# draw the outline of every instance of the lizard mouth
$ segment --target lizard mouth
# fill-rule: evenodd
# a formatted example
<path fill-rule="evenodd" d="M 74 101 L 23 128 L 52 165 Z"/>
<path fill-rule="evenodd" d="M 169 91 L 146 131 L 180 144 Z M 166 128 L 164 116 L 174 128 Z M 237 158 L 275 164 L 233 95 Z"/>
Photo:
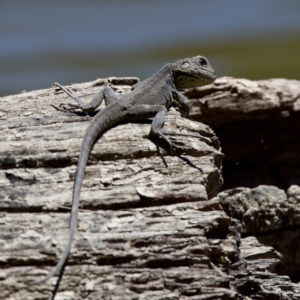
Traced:
<path fill-rule="evenodd" d="M 215 81 L 216 77 L 216 75 L 211 71 L 203 69 L 200 69 L 200 71 L 188 73 L 181 72 L 177 74 L 176 83 L 177 88 L 181 89 L 192 88 L 201 86 L 209 84 Z"/>
<path fill-rule="evenodd" d="M 211 80 L 211 82 L 215 81 L 216 77 L 215 73 L 211 71 L 207 70 L 201 69 L 201 72 L 200 77 L 205 76 L 203 77 L 207 77 L 206 78 Z"/>

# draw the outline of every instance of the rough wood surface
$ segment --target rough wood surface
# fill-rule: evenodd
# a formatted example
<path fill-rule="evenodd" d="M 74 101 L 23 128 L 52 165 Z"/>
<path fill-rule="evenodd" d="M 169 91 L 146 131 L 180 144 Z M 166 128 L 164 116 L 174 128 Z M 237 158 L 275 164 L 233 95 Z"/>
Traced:
<path fill-rule="evenodd" d="M 217 202 L 208 202 L 220 189 L 222 182 L 220 167 L 223 156 L 215 142 L 209 145 L 197 138 L 171 137 L 178 148 L 177 153 L 171 155 L 162 140 L 149 140 L 150 122 L 119 124 L 105 132 L 93 149 L 88 165 L 81 197 L 78 229 L 70 256 L 55 299 L 132 299 L 137 297 L 141 299 L 182 296 L 189 297 L 198 294 L 219 295 L 222 299 L 237 293 L 229 289 L 230 276 L 218 273 L 210 264 L 208 234 L 220 226 L 225 234 L 230 220 L 220 209 Z M 54 88 L 1 98 L 0 104 L 1 120 L 0 178 L 1 190 L 1 284 L 0 289 L 5 298 L 24 299 L 50 299 L 57 276 L 41 286 L 29 286 L 28 282 L 42 277 L 58 260 L 65 245 L 68 232 L 69 209 L 78 153 L 84 132 L 91 118 L 79 112 L 73 113 L 59 110 L 60 104 L 70 100 L 66 94 Z M 92 96 L 101 85 L 110 84 L 119 94 L 128 91 L 137 78 L 110 79 L 72 86 L 78 95 L 86 99 Z M 215 136 L 208 126 L 182 118 L 174 109 L 166 118 L 165 127 L 198 132 L 209 137 Z"/>
<path fill-rule="evenodd" d="M 242 285 L 241 293 L 245 295 L 245 294 L 254 299 L 291 299 L 293 300 L 300 299 L 300 284 L 292 283 L 288 275 L 277 275 L 277 270 L 276 268 L 283 258 L 283 255 L 278 252 L 272 247 L 261 244 L 256 237 L 250 236 L 242 239 L 239 249 L 241 253 L 241 258 L 244 259 L 247 264 L 248 276 L 248 283 L 251 283 L 251 288 L 247 285 Z"/>
<path fill-rule="evenodd" d="M 294 282 L 300 282 L 300 244 L 299 246 L 300 234 L 299 228 L 300 222 L 300 187 L 293 184 L 286 192 L 274 186 L 261 186 L 252 189 L 246 188 L 239 188 L 228 190 L 218 194 L 215 200 L 219 200 L 224 210 L 232 219 L 232 224 L 245 236 L 255 235 L 257 240 L 266 246 L 271 246 L 281 253 L 282 257 L 275 267 L 277 273 L 281 275 L 289 275 Z"/>
<path fill-rule="evenodd" d="M 300 145 L 300 128 L 299 124 L 300 112 L 300 80 L 274 79 L 254 81 L 239 78 L 223 77 L 216 80 L 215 84 L 189 91 L 185 94 L 191 99 L 191 117 L 210 126 L 215 132 L 221 142 L 222 150 L 225 155 L 223 162 L 224 189 L 240 187 L 255 187 L 259 185 L 274 185 L 283 189 L 288 189 L 290 185 L 299 185 L 300 179 L 300 157 L 299 153 Z"/>
<path fill-rule="evenodd" d="M 223 155 L 217 143 L 208 144 L 197 138 L 185 137 L 171 137 L 178 149 L 176 153 L 170 153 L 165 143 L 159 139 L 151 140 L 148 136 L 151 122 L 120 124 L 106 131 L 100 138 L 91 153 L 81 194 L 78 228 L 67 264 L 60 280 L 56 277 L 41 285 L 27 285 L 30 281 L 42 278 L 58 260 L 64 248 L 68 233 L 69 209 L 78 153 L 83 135 L 92 117 L 77 111 L 71 113 L 60 108 L 60 104 L 70 101 L 69 96 L 54 88 L 0 98 L 0 111 L 1 144 L 0 153 L 0 294 L 3 299 L 269 299 L 297 299 L 299 290 L 296 284 L 292 284 L 287 276 L 275 275 L 277 265 L 283 257 L 271 247 L 266 247 L 253 238 L 247 237 L 240 239 L 237 229 L 243 234 L 243 227 L 234 216 L 227 215 L 221 208 L 221 198 L 217 197 L 223 182 L 221 172 Z M 192 109 L 194 118 L 203 117 L 203 109 L 211 99 L 225 99 L 246 93 L 242 88 L 240 93 L 230 87 L 240 82 L 231 78 L 222 78 L 212 86 L 185 92 L 189 97 L 194 99 Z M 138 78 L 108 78 L 71 86 L 79 96 L 88 99 L 103 85 L 109 84 L 120 94 L 129 91 Z M 182 118 L 178 112 L 171 110 L 166 119 L 165 128 L 197 132 L 208 137 L 213 137 L 214 133 L 207 125 Z M 247 80 L 248 88 L 258 84 Z M 272 220 L 276 220 L 276 211 Z"/>
<path fill-rule="evenodd" d="M 285 118 L 294 113 L 300 112 L 300 81 L 296 80 L 280 79 L 273 79 L 253 81 L 241 78 L 225 77 L 221 77 L 216 80 L 214 84 L 186 91 L 186 93 L 191 99 L 191 115 L 198 118 L 199 116 L 204 121 L 214 127 L 223 125 L 237 120 L 242 121 L 246 118 L 256 120 L 270 118 L 270 114 L 277 118 L 281 117 Z"/>
<path fill-rule="evenodd" d="M 255 235 L 259 241 L 265 245 L 272 246 L 284 256 L 276 266 L 276 273 L 289 275 L 295 283 L 300 281 L 299 220 L 300 198 L 299 194 L 300 172 L 300 128 L 299 124 L 300 112 L 300 80 L 275 79 L 254 81 L 239 78 L 225 77 L 217 79 L 215 84 L 199 89 L 191 90 L 186 93 L 191 100 L 191 109 L 193 118 L 201 121 L 211 126 L 216 133 L 221 142 L 222 150 L 225 155 L 222 165 L 224 181 L 223 189 L 225 194 L 221 193 L 219 197 L 225 210 L 231 217 L 244 236 Z"/>

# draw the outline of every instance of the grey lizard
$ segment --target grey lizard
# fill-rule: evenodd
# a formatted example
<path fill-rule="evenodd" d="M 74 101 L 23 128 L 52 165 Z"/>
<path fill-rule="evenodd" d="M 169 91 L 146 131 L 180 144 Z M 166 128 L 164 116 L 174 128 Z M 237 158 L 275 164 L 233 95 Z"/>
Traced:
<path fill-rule="evenodd" d="M 78 103 L 76 104 L 68 104 L 73 107 L 82 109 L 85 113 L 91 113 L 105 100 L 106 107 L 98 112 L 91 122 L 87 129 L 83 139 L 77 166 L 76 178 L 74 183 L 69 235 L 66 247 L 58 263 L 45 278 L 32 284 L 36 284 L 44 282 L 57 273 L 63 266 L 68 258 L 77 224 L 77 217 L 80 193 L 86 167 L 90 152 L 97 138 L 102 131 L 120 121 L 130 121 L 143 120 L 153 117 L 150 134 L 161 138 L 167 142 L 171 149 L 174 147 L 172 143 L 166 135 L 177 135 L 190 136 L 203 139 L 209 143 L 210 139 L 202 136 L 197 133 L 191 133 L 167 130 L 163 129 L 164 119 L 169 108 L 175 103 L 181 109 L 183 117 L 189 117 L 189 111 L 188 100 L 179 90 L 201 86 L 212 83 L 216 78 L 214 72 L 206 58 L 202 56 L 195 56 L 195 57 L 178 60 L 177 62 L 167 64 L 159 71 L 147 79 L 135 85 L 130 92 L 123 95 L 118 99 L 117 95 L 112 88 L 108 86 L 102 87 L 100 91 L 92 98 L 91 102 L 87 104 L 73 93 L 71 90 L 56 83 L 55 85 L 62 89 Z"/>

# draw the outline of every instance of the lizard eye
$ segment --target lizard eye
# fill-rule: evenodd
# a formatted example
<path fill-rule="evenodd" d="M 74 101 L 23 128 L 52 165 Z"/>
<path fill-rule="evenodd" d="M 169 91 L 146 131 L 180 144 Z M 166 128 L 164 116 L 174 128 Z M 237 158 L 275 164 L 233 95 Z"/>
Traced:
<path fill-rule="evenodd" d="M 182 65 L 182 67 L 188 67 L 189 66 L 188 62 L 184 62 Z"/>
<path fill-rule="evenodd" d="M 203 66 L 207 66 L 207 60 L 205 58 L 201 57 L 199 60 L 200 65 Z"/>

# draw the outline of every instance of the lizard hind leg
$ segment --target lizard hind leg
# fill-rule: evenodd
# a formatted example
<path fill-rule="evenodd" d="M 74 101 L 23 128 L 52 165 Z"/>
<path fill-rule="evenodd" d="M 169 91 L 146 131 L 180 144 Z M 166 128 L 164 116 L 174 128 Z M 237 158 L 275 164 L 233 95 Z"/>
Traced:
<path fill-rule="evenodd" d="M 65 87 L 61 85 L 58 83 L 54 83 L 52 84 L 60 88 L 77 102 L 79 104 L 70 103 L 66 103 L 70 106 L 76 108 L 80 108 L 85 105 L 85 102 L 78 97 L 74 92 L 67 87 Z M 63 105 L 65 104 L 62 104 L 59 106 Z"/>
<path fill-rule="evenodd" d="M 106 106 L 118 100 L 118 97 L 114 90 L 111 87 L 107 86 L 101 88 L 98 93 L 95 94 L 90 102 L 88 103 L 81 99 L 72 91 L 68 88 L 56 83 L 53 84 L 57 86 L 60 88 L 64 91 L 78 103 L 76 104 L 72 103 L 68 103 L 66 104 L 72 107 L 71 109 L 78 108 L 82 109 L 85 112 L 89 114 L 95 111 L 100 104 L 102 103 L 102 102 L 104 98 Z M 65 104 L 63 102 L 60 106 Z"/>

